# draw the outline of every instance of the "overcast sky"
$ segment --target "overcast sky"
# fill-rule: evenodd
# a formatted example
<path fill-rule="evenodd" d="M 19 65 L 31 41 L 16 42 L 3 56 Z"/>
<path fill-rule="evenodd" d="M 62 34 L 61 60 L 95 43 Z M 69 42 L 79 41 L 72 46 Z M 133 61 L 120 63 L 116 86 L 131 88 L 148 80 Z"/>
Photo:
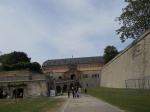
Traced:
<path fill-rule="evenodd" d="M 118 35 L 117 36 L 115 30 L 119 28 L 118 22 L 114 22 L 115 18 L 119 16 L 122 12 L 122 10 L 126 5 L 123 0 L 0 0 L 0 50 L 2 54 L 9 53 L 15 51 L 19 51 L 27 53 L 28 57 L 30 57 L 32 62 L 36 61 L 41 64 L 45 61 L 49 59 L 53 59 L 72 58 L 72 54 L 74 58 L 81 57 L 102 56 L 104 52 L 104 48 L 109 45 L 115 46 L 119 51 L 122 50 L 130 44 L 132 40 L 129 40 L 122 44 Z"/>

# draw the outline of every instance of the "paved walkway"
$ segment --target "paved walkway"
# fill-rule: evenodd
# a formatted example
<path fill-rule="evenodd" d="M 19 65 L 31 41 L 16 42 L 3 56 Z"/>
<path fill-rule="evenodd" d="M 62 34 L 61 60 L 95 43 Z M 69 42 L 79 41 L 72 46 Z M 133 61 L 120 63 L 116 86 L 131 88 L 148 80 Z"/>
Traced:
<path fill-rule="evenodd" d="M 61 112 L 123 112 L 123 111 L 102 101 L 91 96 L 86 96 L 88 97 L 82 96 L 81 98 L 77 98 L 73 99 L 71 96 L 71 98 L 67 98 L 67 96 L 61 96 L 64 97 L 68 100 L 67 101 L 66 103 L 61 110 Z"/>

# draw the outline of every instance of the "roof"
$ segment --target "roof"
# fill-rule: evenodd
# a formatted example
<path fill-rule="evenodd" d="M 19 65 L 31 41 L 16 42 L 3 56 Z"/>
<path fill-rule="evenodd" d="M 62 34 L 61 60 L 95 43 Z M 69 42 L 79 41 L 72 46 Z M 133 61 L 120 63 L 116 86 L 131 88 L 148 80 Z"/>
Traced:
<path fill-rule="evenodd" d="M 91 63 L 104 62 L 104 59 L 100 56 L 96 56 L 94 57 L 88 57 L 74 58 L 59 59 L 54 59 L 45 61 L 42 66 L 48 66 L 57 65 L 72 64 L 82 64 Z"/>

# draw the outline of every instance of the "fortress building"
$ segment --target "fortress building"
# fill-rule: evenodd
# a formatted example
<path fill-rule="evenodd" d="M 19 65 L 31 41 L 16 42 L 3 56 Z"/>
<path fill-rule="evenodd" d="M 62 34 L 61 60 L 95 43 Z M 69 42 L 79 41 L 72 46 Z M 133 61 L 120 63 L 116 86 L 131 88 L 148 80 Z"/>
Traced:
<path fill-rule="evenodd" d="M 53 77 L 53 79 L 55 82 L 55 84 L 50 84 L 49 83 L 49 88 L 55 88 L 56 88 L 57 92 L 64 91 L 66 91 L 67 86 L 69 86 L 71 88 L 73 86 L 83 87 L 86 86 L 99 86 L 100 80 L 99 75 L 100 77 L 100 71 L 101 69 L 104 65 L 104 61 L 102 57 L 100 56 L 97 56 L 93 57 L 88 57 L 76 58 L 58 59 L 52 60 L 48 60 L 43 63 L 42 68 L 43 73 L 48 74 Z M 55 87 L 53 86 L 55 85 Z"/>
<path fill-rule="evenodd" d="M 42 68 L 43 74 L 38 73 L 31 71 L 26 70 L 14 71 L 10 71 L 0 72 L 0 91 L 3 91 L 9 94 L 11 98 L 14 96 L 18 98 L 33 97 L 46 96 L 50 96 L 50 90 L 56 90 L 56 93 L 66 92 L 66 88 L 68 87 L 72 88 L 78 86 L 82 87 L 87 86 L 99 86 L 100 82 L 100 77 L 99 79 L 101 69 L 104 65 L 104 61 L 102 57 L 98 56 L 94 57 L 75 58 L 63 59 L 48 60 L 43 63 Z M 19 95 L 22 94 L 22 96 Z"/>
<path fill-rule="evenodd" d="M 96 57 L 89 57 L 75 58 L 59 59 L 52 60 L 48 60 L 43 63 L 42 68 L 43 73 L 51 72 L 56 73 L 63 73 L 69 70 L 69 65 L 73 65 L 71 64 L 77 65 L 77 69 L 81 71 L 92 71 L 99 70 L 103 67 L 101 66 L 104 66 L 104 62 L 103 58 L 99 56 L 94 56 Z"/>

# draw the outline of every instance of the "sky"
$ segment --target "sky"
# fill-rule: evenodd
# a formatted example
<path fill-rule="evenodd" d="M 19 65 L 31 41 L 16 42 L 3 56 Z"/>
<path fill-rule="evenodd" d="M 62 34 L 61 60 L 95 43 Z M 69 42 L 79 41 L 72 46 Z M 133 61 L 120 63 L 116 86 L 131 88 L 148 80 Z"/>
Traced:
<path fill-rule="evenodd" d="M 133 40 L 129 39 L 125 43 L 121 43 L 119 36 L 120 35 L 116 35 L 116 30 L 121 26 L 116 22 L 114 21 L 116 17 L 119 17 L 122 12 L 122 8 L 124 8 L 127 4 L 122 0 L 0 0 L 0 48 L 1 54 L 6 54 L 15 51 L 25 52 L 31 59 L 31 62 L 37 62 L 42 65 L 45 60 L 52 59 L 57 59 L 72 58 L 85 57 L 98 56 L 102 56 L 104 53 L 104 49 L 109 45 L 114 46 L 120 51 L 129 45 Z"/>

